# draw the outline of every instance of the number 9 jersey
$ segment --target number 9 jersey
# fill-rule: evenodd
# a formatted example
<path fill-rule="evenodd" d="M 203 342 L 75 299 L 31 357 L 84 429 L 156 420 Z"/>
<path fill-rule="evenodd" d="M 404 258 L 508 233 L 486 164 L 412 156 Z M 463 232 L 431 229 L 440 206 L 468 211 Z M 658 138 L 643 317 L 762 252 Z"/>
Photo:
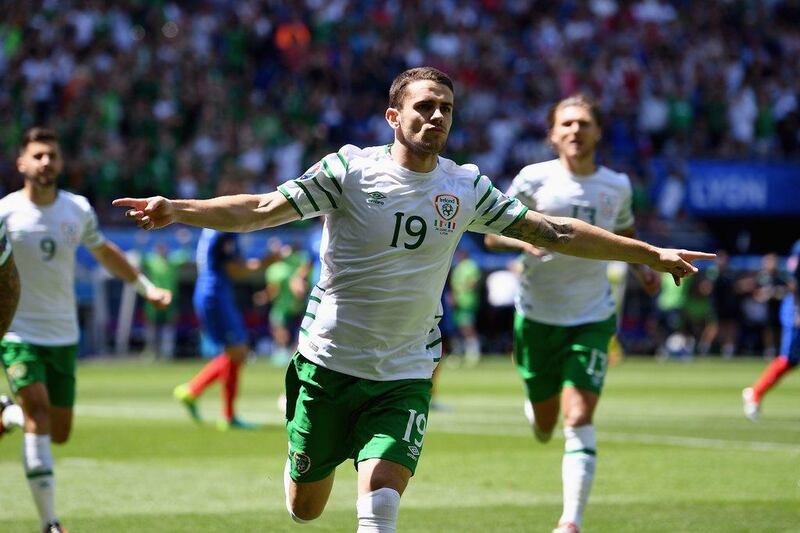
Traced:
<path fill-rule="evenodd" d="M 99 231 L 95 212 L 85 197 L 60 190 L 54 203 L 43 206 L 34 204 L 20 190 L 10 194 L 0 200 L 0 218 L 5 220 L 21 282 L 22 292 L 16 313 L 5 339 L 46 346 L 76 345 L 79 335 L 75 297 L 74 278 L 77 247 L 82 244 L 89 248 L 94 248 L 104 243 L 105 239 Z"/>
<path fill-rule="evenodd" d="M 467 230 L 483 233 L 499 233 L 524 215 L 528 209 L 515 199 L 506 197 L 473 165 L 460 165 L 439 156 L 437 168 L 427 173 L 413 172 L 397 164 L 390 155 L 388 145 L 361 149 L 347 144 L 337 153 L 328 155 L 299 178 L 285 183 L 278 188 L 302 218 L 325 216 L 320 253 L 322 266 L 320 281 L 313 289 L 301 328 L 298 350 L 309 360 L 335 371 L 362 378 L 381 381 L 430 378 L 441 353 L 441 341 L 436 323 L 437 309 L 453 256 L 462 234 Z"/>

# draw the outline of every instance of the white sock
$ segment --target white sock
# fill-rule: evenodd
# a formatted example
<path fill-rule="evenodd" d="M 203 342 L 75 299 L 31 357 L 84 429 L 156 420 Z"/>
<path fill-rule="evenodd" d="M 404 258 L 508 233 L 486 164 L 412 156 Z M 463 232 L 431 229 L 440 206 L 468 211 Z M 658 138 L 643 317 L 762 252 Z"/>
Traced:
<path fill-rule="evenodd" d="M 291 460 L 288 458 L 285 467 L 284 472 L 285 502 L 287 510 L 292 520 L 298 523 L 302 524 L 310 522 L 310 520 L 305 520 L 298 517 L 293 513 L 289 500 L 289 485 L 292 481 L 290 476 L 291 464 Z"/>
<path fill-rule="evenodd" d="M 23 462 L 28 483 L 35 503 L 39 513 L 41 527 L 58 520 L 55 510 L 55 482 L 53 474 L 53 461 L 51 451 L 51 441 L 49 435 L 39 435 L 31 433 L 24 433 Z"/>
<path fill-rule="evenodd" d="M 596 466 L 596 439 L 593 424 L 576 427 L 564 427 L 565 443 L 565 451 L 562 464 L 563 502 L 563 513 L 558 523 L 571 522 L 580 527 L 583 512 L 588 501 Z"/>
<path fill-rule="evenodd" d="M 400 494 L 392 488 L 384 487 L 358 497 L 356 504 L 357 509 L 358 525 L 357 533 L 395 533 L 400 500 Z"/>
<path fill-rule="evenodd" d="M 24 426 L 24 416 L 21 407 L 15 403 L 4 408 L 2 414 L 2 425 L 8 430 Z"/>

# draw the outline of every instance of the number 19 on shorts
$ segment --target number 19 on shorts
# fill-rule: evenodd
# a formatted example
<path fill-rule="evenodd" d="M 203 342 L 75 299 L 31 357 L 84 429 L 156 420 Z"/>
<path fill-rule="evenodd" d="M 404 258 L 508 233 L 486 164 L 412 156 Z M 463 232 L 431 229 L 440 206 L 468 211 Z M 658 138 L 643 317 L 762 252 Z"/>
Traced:
<path fill-rule="evenodd" d="M 403 438 L 404 442 L 412 443 L 412 437 L 413 439 L 413 444 L 418 447 L 422 446 L 427 424 L 426 415 L 423 413 L 418 414 L 416 410 L 409 409 L 409 416 Z M 415 438 L 418 434 L 419 439 Z"/>

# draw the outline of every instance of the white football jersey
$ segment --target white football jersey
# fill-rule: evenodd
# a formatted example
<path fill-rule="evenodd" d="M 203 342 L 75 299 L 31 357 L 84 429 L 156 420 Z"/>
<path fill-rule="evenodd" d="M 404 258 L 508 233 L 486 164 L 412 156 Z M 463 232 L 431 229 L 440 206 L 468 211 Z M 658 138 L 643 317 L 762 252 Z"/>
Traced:
<path fill-rule="evenodd" d="M 526 254 L 523 259 L 524 268 L 515 309 L 530 320 L 553 325 L 568 326 L 605 320 L 615 312 L 615 306 L 607 276 L 607 262 L 586 259 L 551 252 L 541 257 Z M 634 224 L 631 202 L 632 188 L 628 176 L 601 166 L 591 176 L 574 176 L 557 160 L 525 166 L 515 178 L 506 194 L 516 198 L 530 208 L 547 215 L 577 218 L 613 232 L 629 228 Z"/>
<path fill-rule="evenodd" d="M 337 153 L 329 154 L 298 179 L 286 182 L 279 188 L 303 219 L 325 215 L 320 255 L 322 265 L 320 281 L 312 291 L 300 335 L 298 350 L 308 359 L 327 368 L 353 376 L 380 381 L 430 377 L 441 355 L 441 339 L 437 325 L 441 295 L 458 242 L 465 230 L 498 233 L 523 216 L 528 209 L 515 199 L 507 198 L 473 165 L 460 165 L 440 156 L 436 169 L 428 173 L 413 172 L 397 164 L 390 155 L 388 146 L 361 149 L 348 144 Z"/>
<path fill-rule="evenodd" d="M 103 236 L 99 231 L 96 214 L 85 197 L 59 190 L 56 202 L 47 206 L 38 206 L 30 201 L 21 191 L 17 191 L 0 200 L 0 218 L 4 219 L 11 239 L 22 288 L 20 301 L 14 319 L 4 339 L 48 346 L 68 345 L 77 343 L 79 334 L 74 284 L 75 258 L 78 246 L 82 244 L 92 249 L 106 242 Z"/>

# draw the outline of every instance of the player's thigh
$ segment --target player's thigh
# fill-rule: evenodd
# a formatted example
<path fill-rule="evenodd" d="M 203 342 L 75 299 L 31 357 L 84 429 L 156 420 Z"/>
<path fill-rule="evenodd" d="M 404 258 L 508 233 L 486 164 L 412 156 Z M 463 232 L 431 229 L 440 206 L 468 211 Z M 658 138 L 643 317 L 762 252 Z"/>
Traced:
<path fill-rule="evenodd" d="M 0 355 L 2 355 L 2 362 L 12 393 L 19 396 L 19 391 L 35 383 L 45 384 L 47 375 L 45 364 L 41 356 L 40 347 L 24 342 L 12 342 L 4 340 L 0 342 Z M 30 393 L 29 405 L 36 405 L 39 395 Z"/>
<path fill-rule="evenodd" d="M 316 365 L 299 354 L 295 354 L 287 369 L 285 386 L 287 399 L 286 424 L 289 446 L 290 478 L 299 483 L 317 482 L 326 478 L 343 462 L 351 456 L 353 448 L 353 427 L 355 412 L 353 395 L 357 392 L 358 379 Z"/>
<path fill-rule="evenodd" d="M 568 348 L 569 354 L 564 363 L 564 375 L 563 386 L 589 391 L 597 395 L 601 394 L 608 365 L 608 356 L 607 352 L 609 343 L 616 330 L 616 317 L 612 316 L 606 320 L 572 327 L 572 333 Z"/>
<path fill-rule="evenodd" d="M 45 364 L 47 388 L 51 406 L 70 409 L 74 406 L 76 395 L 76 375 L 77 345 L 47 347 L 42 350 L 42 358 Z"/>
<path fill-rule="evenodd" d="M 409 478 L 414 473 L 423 448 L 431 397 L 432 383 L 430 379 L 408 379 L 388 382 L 378 382 L 362 380 L 361 386 L 366 395 L 366 400 L 356 422 L 353 456 L 357 464 L 370 459 L 379 459 L 397 464 L 407 469 Z"/>
<path fill-rule="evenodd" d="M 569 328 L 544 324 L 527 319 L 521 313 L 516 313 L 514 320 L 514 340 L 513 359 L 518 372 L 525 383 L 527 396 L 535 406 L 538 403 L 545 402 L 558 395 L 561 389 L 563 378 L 563 370 L 562 365 L 565 355 L 564 347 L 569 335 Z"/>

